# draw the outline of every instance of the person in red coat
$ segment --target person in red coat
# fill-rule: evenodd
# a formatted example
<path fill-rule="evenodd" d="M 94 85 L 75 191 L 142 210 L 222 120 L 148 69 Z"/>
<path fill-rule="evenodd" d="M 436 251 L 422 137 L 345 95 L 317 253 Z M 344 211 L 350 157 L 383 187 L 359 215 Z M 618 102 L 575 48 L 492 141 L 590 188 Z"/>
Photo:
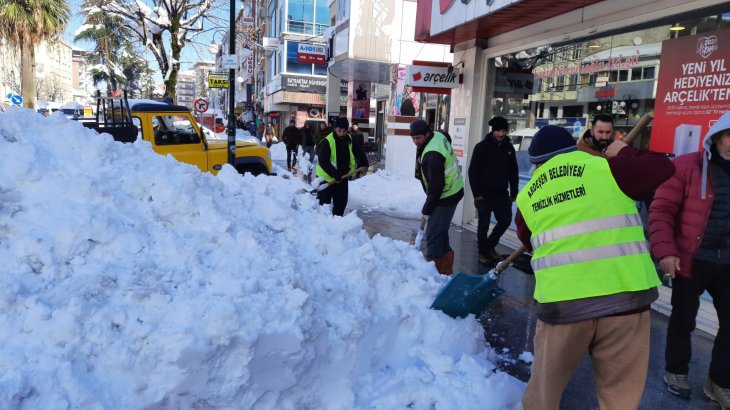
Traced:
<path fill-rule="evenodd" d="M 730 111 L 717 121 L 704 137 L 702 151 L 679 156 L 674 162 L 676 170 L 675 175 L 658 188 L 649 211 L 649 232 L 652 254 L 658 261 L 664 273 L 672 277 L 672 310 L 667 331 L 664 380 L 670 393 L 681 398 L 689 398 L 691 391 L 688 378 L 691 349 L 691 333 L 695 328 L 701 295 L 706 289 L 712 297 L 719 321 L 719 328 L 714 344 L 708 379 L 703 390 L 709 398 L 720 403 L 724 409 L 730 407 Z"/>

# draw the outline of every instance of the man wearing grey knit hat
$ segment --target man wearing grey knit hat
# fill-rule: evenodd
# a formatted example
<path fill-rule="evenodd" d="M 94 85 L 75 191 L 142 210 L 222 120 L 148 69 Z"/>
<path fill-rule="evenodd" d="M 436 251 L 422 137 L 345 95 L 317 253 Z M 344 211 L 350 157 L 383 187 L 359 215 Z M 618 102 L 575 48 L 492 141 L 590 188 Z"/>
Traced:
<path fill-rule="evenodd" d="M 636 149 L 616 140 L 605 149 L 605 158 L 578 151 L 573 137 L 563 127 L 545 126 L 536 133 L 528 150 L 530 161 L 537 166 L 531 179 L 517 197 L 518 212 L 515 219 L 519 240 L 533 253 L 531 264 L 535 274 L 535 292 L 538 318 L 534 340 L 534 357 L 530 379 L 522 399 L 523 409 L 559 409 L 562 392 L 586 354 L 591 354 L 599 408 L 638 408 L 647 376 L 650 326 L 649 306 L 659 296 L 656 287 L 660 284 L 634 201 L 652 192 L 675 172 L 672 163 L 663 155 Z"/>

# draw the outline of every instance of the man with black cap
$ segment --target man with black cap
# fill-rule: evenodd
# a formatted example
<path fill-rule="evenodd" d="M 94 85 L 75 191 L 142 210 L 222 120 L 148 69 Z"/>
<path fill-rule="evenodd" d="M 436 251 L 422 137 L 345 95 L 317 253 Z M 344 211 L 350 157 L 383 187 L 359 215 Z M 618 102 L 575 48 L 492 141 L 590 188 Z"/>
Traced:
<path fill-rule="evenodd" d="M 675 171 L 672 163 L 663 155 L 640 150 L 615 140 L 604 151 L 604 158 L 576 150 L 575 141 L 568 131 L 559 126 L 545 126 L 536 133 L 528 150 L 530 161 L 537 167 L 528 183 L 517 196 L 518 212 L 515 219 L 518 238 L 533 253 L 531 264 L 535 274 L 535 292 L 538 318 L 534 340 L 534 357 L 530 379 L 522 399 L 523 409 L 558 409 L 563 391 L 587 352 L 591 355 L 599 407 L 603 409 L 634 409 L 638 407 L 646 381 L 649 352 L 650 304 L 659 297 L 656 287 L 660 284 L 634 200 L 654 190 Z"/>
<path fill-rule="evenodd" d="M 420 180 L 427 196 L 422 209 L 422 218 L 427 221 L 424 237 L 426 244 L 426 258 L 430 261 L 435 261 L 436 268 L 441 274 L 448 275 L 453 274 L 453 267 L 454 253 L 449 244 L 448 231 L 458 203 L 463 196 L 463 181 L 456 157 L 451 145 L 442 133 L 431 131 L 425 121 L 417 120 L 410 125 L 410 134 L 414 143 L 417 147 L 416 178 Z"/>
<path fill-rule="evenodd" d="M 489 122 L 492 131 L 480 142 L 476 144 L 468 169 L 469 181 L 478 215 L 478 226 L 477 233 L 479 256 L 479 262 L 484 264 L 501 259 L 500 255 L 496 252 L 495 248 L 512 221 L 512 204 L 517 196 L 518 186 L 518 167 L 514 148 L 507 134 L 509 127 L 507 120 L 502 117 L 494 117 Z M 489 230 L 492 212 L 495 216 L 496 224 L 489 235 Z"/>
<path fill-rule="evenodd" d="M 348 200 L 348 180 L 347 175 L 356 168 L 368 166 L 368 159 L 361 149 L 352 143 L 352 139 L 348 133 L 349 123 L 346 118 L 338 118 L 335 123 L 334 132 L 321 140 L 317 148 L 318 162 L 316 168 L 316 175 L 331 185 L 318 193 L 320 205 L 333 203 L 333 215 L 343 216 Z"/>

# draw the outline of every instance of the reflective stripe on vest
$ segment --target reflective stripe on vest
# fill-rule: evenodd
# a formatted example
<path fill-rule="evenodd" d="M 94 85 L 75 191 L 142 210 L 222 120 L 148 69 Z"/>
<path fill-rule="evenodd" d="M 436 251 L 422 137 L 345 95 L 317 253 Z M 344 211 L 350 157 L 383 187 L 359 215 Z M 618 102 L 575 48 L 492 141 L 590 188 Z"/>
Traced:
<path fill-rule="evenodd" d="M 337 169 L 337 162 L 336 145 L 334 133 L 330 133 L 324 140 L 329 144 L 330 150 L 330 162 L 335 169 Z M 323 161 L 320 158 L 316 166 L 315 172 L 317 176 L 323 178 L 325 182 L 329 183 L 334 181 L 334 177 L 331 176 L 320 166 L 319 161 Z M 349 171 L 355 170 L 355 160 L 354 155 L 352 151 L 352 143 L 348 143 L 350 157 L 349 162 Z"/>
<path fill-rule="evenodd" d="M 440 199 L 448 197 L 455 194 L 464 187 L 463 179 L 458 168 L 458 162 L 454 153 L 451 145 L 443 134 L 439 132 L 434 132 L 434 135 L 423 150 L 418 160 L 419 168 L 424 157 L 428 152 L 437 152 L 445 158 L 444 175 L 444 187 L 440 196 Z M 421 171 L 422 176 L 421 181 L 425 191 L 428 192 L 428 181 Z"/>
<path fill-rule="evenodd" d="M 645 290 L 660 285 L 654 265 L 649 255 L 649 249 L 634 201 L 620 190 L 605 159 L 577 151 L 555 156 L 535 170 L 530 181 L 518 195 L 517 204 L 532 234 L 531 241 L 534 251 L 531 263 L 536 276 L 535 299 L 541 303 L 545 303 L 607 295 L 625 292 Z"/>
<path fill-rule="evenodd" d="M 534 248 L 538 248 L 550 242 L 560 239 L 592 232 L 596 230 L 603 230 L 622 227 L 642 226 L 641 218 L 638 214 L 619 215 L 574 223 L 553 229 L 531 237 L 531 243 Z"/>

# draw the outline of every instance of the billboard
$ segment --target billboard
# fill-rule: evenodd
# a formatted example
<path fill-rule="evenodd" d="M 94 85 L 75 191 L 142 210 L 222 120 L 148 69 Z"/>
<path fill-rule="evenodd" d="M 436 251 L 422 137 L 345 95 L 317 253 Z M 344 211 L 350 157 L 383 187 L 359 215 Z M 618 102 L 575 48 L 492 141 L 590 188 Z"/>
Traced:
<path fill-rule="evenodd" d="M 663 42 L 655 105 L 655 112 L 650 143 L 650 150 L 680 155 L 699 150 L 703 136 L 720 116 L 730 110 L 730 29 L 723 30 L 674 39 L 667 40 Z"/>

